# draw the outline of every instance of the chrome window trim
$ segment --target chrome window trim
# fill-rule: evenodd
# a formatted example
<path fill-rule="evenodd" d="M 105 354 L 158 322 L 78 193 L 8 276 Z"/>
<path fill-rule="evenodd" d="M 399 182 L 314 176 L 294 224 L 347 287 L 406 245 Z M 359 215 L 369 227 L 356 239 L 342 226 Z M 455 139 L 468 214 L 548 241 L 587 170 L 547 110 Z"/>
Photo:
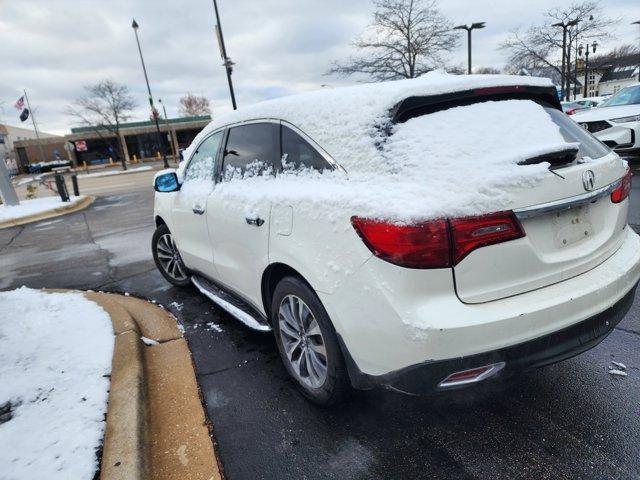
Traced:
<path fill-rule="evenodd" d="M 223 134 L 223 141 L 224 139 L 224 133 L 225 127 L 221 127 L 211 132 L 204 138 L 198 144 L 189 158 L 184 160 L 186 162 L 183 175 L 186 178 L 187 169 L 188 170 L 195 155 L 202 144 L 216 134 L 221 133 Z M 216 153 L 216 158 L 214 158 L 214 162 L 216 162 L 220 150 L 220 146 L 219 144 L 217 155 Z M 215 171 L 214 174 L 215 177 Z"/>
<path fill-rule="evenodd" d="M 525 219 L 539 216 L 555 212 L 567 210 L 597 201 L 597 200 L 610 194 L 614 190 L 620 186 L 621 179 L 599 189 L 579 195 L 538 205 L 516 209 L 513 210 L 518 219 Z"/>

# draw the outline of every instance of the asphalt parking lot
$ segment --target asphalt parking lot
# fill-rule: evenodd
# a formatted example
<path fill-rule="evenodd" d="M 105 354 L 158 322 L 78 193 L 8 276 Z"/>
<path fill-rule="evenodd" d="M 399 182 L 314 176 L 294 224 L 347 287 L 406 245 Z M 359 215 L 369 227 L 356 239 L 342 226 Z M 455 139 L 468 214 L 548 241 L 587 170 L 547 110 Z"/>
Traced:
<path fill-rule="evenodd" d="M 434 397 L 411 397 L 384 391 L 362 392 L 346 405 L 324 410 L 304 401 L 287 377 L 270 335 L 252 333 L 192 289 L 169 286 L 155 269 L 149 247 L 153 230 L 152 211 L 153 192 L 146 182 L 101 198 L 85 211 L 0 232 L 0 290 L 22 286 L 123 291 L 157 301 L 173 312 L 185 327 L 207 409 L 214 425 L 214 434 L 225 473 L 228 479 L 347 478 L 472 478 L 511 479 L 640 478 L 640 294 L 626 318 L 600 346 L 574 359 L 523 376 L 506 385 L 486 391 L 466 391 Z M 630 222 L 640 231 L 640 179 L 634 178 Z M 629 377 L 612 377 L 607 371 L 612 359 L 627 365 Z"/>

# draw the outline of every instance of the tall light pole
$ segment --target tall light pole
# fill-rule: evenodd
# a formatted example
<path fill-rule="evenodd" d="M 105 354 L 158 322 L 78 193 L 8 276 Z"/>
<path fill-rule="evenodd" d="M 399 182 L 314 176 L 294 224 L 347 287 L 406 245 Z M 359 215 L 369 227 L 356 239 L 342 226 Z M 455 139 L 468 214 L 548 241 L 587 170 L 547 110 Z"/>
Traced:
<path fill-rule="evenodd" d="M 485 28 L 486 22 L 475 22 L 469 26 L 465 25 L 461 25 L 454 27 L 454 29 L 465 30 L 467 31 L 468 41 L 468 74 L 472 74 L 472 30 Z"/>
<path fill-rule="evenodd" d="M 231 77 L 234 63 L 231 60 L 227 55 L 226 49 L 223 36 L 222 28 L 217 5 L 217 1 L 213 0 L 213 2 L 216 18 L 216 22 L 215 30 L 220 50 L 220 54 L 224 63 L 222 64 L 225 68 L 227 77 L 231 100 L 234 111 L 237 109 L 236 101 Z"/>
<path fill-rule="evenodd" d="M 639 56 L 638 71 L 638 81 L 640 84 L 640 49 L 638 52 Z M 640 26 L 640 20 L 638 21 L 632 22 L 632 25 L 636 24 Z"/>
<path fill-rule="evenodd" d="M 164 115 L 165 123 L 168 131 L 166 135 L 171 136 L 172 153 L 174 157 L 174 161 L 178 163 L 178 157 L 176 147 L 174 144 L 173 137 L 174 139 L 173 134 L 169 123 L 166 109 L 165 105 L 159 97 L 158 101 L 162 106 L 163 111 Z"/>
<path fill-rule="evenodd" d="M 152 116 L 155 122 L 159 147 L 162 151 L 164 168 L 169 168 L 166 152 L 162 138 L 158 119 L 159 115 L 153 104 L 153 100 L 146 69 L 137 31 L 139 27 L 134 18 L 132 22 L 132 27 L 134 31 L 145 79 L 148 92 L 148 97 Z"/>
<path fill-rule="evenodd" d="M 567 99 L 568 93 L 567 91 L 569 86 L 568 81 L 566 82 L 568 76 L 566 73 L 566 60 L 567 58 L 566 51 L 567 31 L 569 27 L 577 25 L 578 20 L 573 20 L 566 22 L 559 22 L 551 25 L 557 27 L 562 27 L 563 31 L 562 56 L 561 79 L 561 90 L 564 98 Z M 567 84 L 565 89 L 565 83 Z"/>
<path fill-rule="evenodd" d="M 578 51 L 581 57 L 584 49 L 585 55 L 585 62 L 584 66 L 585 70 L 584 83 L 584 91 L 583 98 L 587 99 L 588 95 L 588 59 L 590 51 L 589 48 L 589 43 L 584 48 L 581 44 Z M 595 54 L 598 44 L 595 40 L 591 45 L 593 54 L 594 52 Z"/>

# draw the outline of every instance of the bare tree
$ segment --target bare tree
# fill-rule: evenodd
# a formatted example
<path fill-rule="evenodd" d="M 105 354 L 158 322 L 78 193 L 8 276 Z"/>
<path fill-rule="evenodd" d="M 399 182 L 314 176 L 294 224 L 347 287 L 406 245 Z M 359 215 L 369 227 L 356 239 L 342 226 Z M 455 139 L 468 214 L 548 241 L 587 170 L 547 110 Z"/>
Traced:
<path fill-rule="evenodd" d="M 136 106 L 136 102 L 129 92 L 128 87 L 109 79 L 105 79 L 93 85 L 83 87 L 86 93 L 67 108 L 66 113 L 76 118 L 84 125 L 92 128 L 106 144 L 110 144 L 104 133 L 115 135 L 116 139 L 117 152 L 122 164 L 123 170 L 127 169 L 125 161 L 124 149 L 120 135 L 120 124 L 131 117 L 130 113 Z"/>
<path fill-rule="evenodd" d="M 209 115 L 211 114 L 211 110 L 209 100 L 203 96 L 198 96 L 188 92 L 186 95 L 180 98 L 179 103 L 180 103 L 179 112 L 181 116 L 186 117 Z"/>
<path fill-rule="evenodd" d="M 415 78 L 445 64 L 442 54 L 455 48 L 458 43 L 458 35 L 452 31 L 452 23 L 442 15 L 437 6 L 436 0 L 374 0 L 375 10 L 372 23 L 353 44 L 361 53 L 350 58 L 343 63 L 335 62 L 329 72 L 344 75 L 360 73 L 365 74 L 378 81 L 406 78 Z"/>
<path fill-rule="evenodd" d="M 501 74 L 500 70 L 494 67 L 478 67 L 480 68 L 476 68 L 474 73 L 477 74 Z"/>
<path fill-rule="evenodd" d="M 509 52 L 508 65 L 507 69 L 513 73 L 523 69 L 532 70 L 538 70 L 542 68 L 550 68 L 556 71 L 561 77 L 567 79 L 566 86 L 570 85 L 573 74 L 571 67 L 571 59 L 575 52 L 577 38 L 579 42 L 602 41 L 611 37 L 610 27 L 619 21 L 604 16 L 599 0 L 587 0 L 562 8 L 555 8 L 545 12 L 545 22 L 541 25 L 534 25 L 523 31 L 516 29 L 512 31 L 510 37 L 502 44 L 500 48 Z M 566 65 L 566 70 L 563 75 L 558 59 L 562 58 L 563 36 L 562 28 L 552 25 L 558 23 L 566 23 L 577 19 L 577 26 L 568 28 L 565 51 Z M 568 97 L 568 87 L 564 93 Z"/>

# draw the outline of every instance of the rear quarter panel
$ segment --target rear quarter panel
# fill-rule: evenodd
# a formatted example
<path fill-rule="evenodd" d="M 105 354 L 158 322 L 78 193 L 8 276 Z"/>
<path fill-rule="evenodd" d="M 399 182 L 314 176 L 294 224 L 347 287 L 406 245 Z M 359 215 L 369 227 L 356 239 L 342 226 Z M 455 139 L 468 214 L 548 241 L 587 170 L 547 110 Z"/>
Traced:
<path fill-rule="evenodd" d="M 353 274 L 372 254 L 360 239 L 352 226 L 348 215 L 340 214 L 333 215 L 315 208 L 301 205 L 277 204 L 272 207 L 269 247 L 269 263 L 283 263 L 298 271 L 316 291 L 330 294 L 339 289 L 344 280 Z"/>

